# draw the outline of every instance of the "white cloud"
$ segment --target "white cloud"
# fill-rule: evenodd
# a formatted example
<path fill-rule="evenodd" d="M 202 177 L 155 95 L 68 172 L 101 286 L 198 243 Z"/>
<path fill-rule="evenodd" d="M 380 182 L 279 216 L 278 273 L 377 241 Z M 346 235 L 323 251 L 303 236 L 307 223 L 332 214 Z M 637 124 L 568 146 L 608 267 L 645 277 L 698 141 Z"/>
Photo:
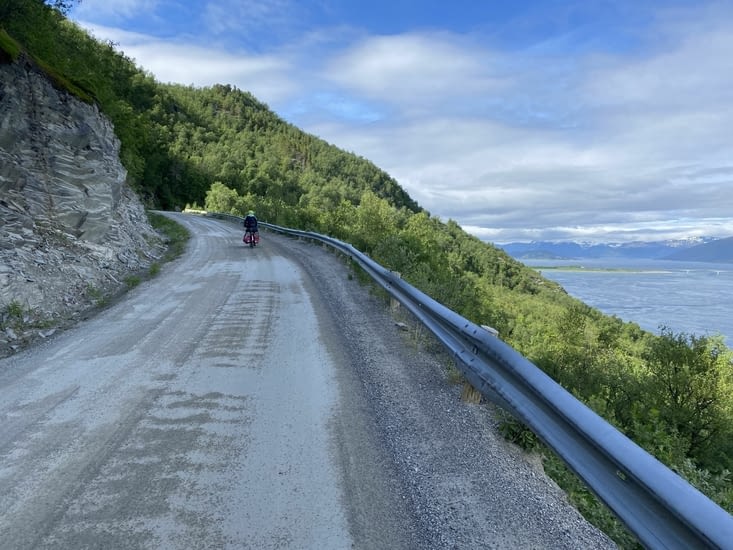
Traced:
<path fill-rule="evenodd" d="M 445 35 L 391 37 L 369 40 L 339 57 L 328 67 L 341 76 L 337 81 L 365 97 L 394 101 L 394 111 L 408 116 L 368 127 L 332 124 L 311 126 L 316 133 L 372 159 L 396 177 L 425 208 L 443 217 L 451 217 L 483 236 L 508 233 L 500 227 L 510 228 L 519 236 L 545 231 L 566 238 L 570 236 L 625 239 L 662 233 L 731 231 L 731 223 L 710 223 L 710 219 L 731 216 L 727 198 L 733 188 L 733 160 L 730 156 L 730 129 L 733 125 L 730 91 L 733 87 L 733 20 L 718 13 L 707 22 L 684 26 L 677 18 L 673 29 L 653 28 L 665 36 L 665 49 L 636 55 L 588 56 L 567 61 L 564 66 L 525 57 L 522 52 L 478 57 L 476 48 L 467 48 Z M 671 223 L 679 217 L 701 220 L 696 227 L 693 222 Z M 537 113 L 547 112 L 546 124 Z M 501 71 L 500 67 L 514 67 L 513 71 Z"/>
<path fill-rule="evenodd" d="M 141 47 L 158 42 L 156 38 L 142 33 L 126 31 L 119 28 L 106 26 L 89 22 L 82 20 L 78 20 L 77 24 L 98 40 L 111 41 L 124 47 Z"/>
<path fill-rule="evenodd" d="M 465 96 L 477 97 L 502 87 L 502 78 L 491 73 L 491 53 L 473 50 L 454 35 L 442 33 L 432 34 L 415 34 L 369 37 L 334 58 L 326 65 L 325 77 L 343 88 L 377 101 L 398 104 L 403 112 L 409 112 L 411 108 L 445 102 L 456 101 Z"/>
<path fill-rule="evenodd" d="M 158 81 L 200 86 L 209 86 L 217 83 L 234 85 L 243 90 L 248 91 L 264 102 L 281 100 L 291 96 L 297 85 L 289 78 L 292 72 L 286 59 L 272 55 L 255 55 L 244 52 L 235 54 L 229 50 L 210 47 L 194 46 L 186 42 L 163 41 L 155 37 L 138 33 L 132 33 L 82 22 L 80 24 L 99 39 L 115 41 L 123 52 L 146 70 L 152 72 Z"/>
<path fill-rule="evenodd" d="M 265 28 L 289 26 L 293 19 L 294 13 L 298 12 L 298 4 L 288 0 L 209 0 L 203 7 L 202 19 L 209 30 L 217 34 L 229 31 L 238 32 L 251 32 L 255 30 L 260 31 Z"/>

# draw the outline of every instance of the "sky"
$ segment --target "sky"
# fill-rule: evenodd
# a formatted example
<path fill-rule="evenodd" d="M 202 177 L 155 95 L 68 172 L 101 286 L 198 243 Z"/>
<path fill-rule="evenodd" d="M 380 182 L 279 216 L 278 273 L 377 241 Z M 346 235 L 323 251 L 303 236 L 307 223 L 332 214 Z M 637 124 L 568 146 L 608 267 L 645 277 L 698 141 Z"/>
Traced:
<path fill-rule="evenodd" d="M 646 241 L 704 236 L 733 237 L 733 3 L 729 0 L 520 0 L 512 1 L 308 0 L 81 0 L 69 16 L 96 37 L 112 43 L 158 80 L 202 87 L 222 83 L 248 91 L 288 122 L 339 147 L 370 160 L 391 175 L 424 208 L 444 221 L 451 219 L 481 239 L 498 243 L 536 240 L 602 242 Z"/>

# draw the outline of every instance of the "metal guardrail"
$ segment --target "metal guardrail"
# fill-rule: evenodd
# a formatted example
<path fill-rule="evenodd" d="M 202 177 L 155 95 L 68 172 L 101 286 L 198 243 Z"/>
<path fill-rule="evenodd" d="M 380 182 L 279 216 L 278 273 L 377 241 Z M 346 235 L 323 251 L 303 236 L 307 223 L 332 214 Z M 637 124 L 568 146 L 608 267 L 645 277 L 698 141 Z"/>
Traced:
<path fill-rule="evenodd" d="M 518 352 L 483 328 L 467 320 L 415 288 L 347 243 L 316 233 L 285 228 L 261 222 L 262 227 L 281 233 L 324 243 L 351 258 L 383 288 L 427 327 L 455 358 L 462 373 L 477 390 L 522 421 L 564 460 L 567 464 L 637 537 L 644 546 L 651 549 L 733 548 L 733 517 L 578 400 Z M 242 218 L 212 213 L 216 217 L 228 218 L 242 222 Z"/>

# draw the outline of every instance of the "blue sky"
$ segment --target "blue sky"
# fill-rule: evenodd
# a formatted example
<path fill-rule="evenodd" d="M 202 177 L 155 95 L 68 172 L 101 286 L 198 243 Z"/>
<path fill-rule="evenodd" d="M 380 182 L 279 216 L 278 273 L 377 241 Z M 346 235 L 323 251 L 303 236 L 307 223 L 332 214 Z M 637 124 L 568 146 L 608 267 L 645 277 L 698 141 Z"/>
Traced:
<path fill-rule="evenodd" d="M 329 0 L 115 0 L 82 0 L 70 16 L 98 38 L 115 42 L 118 48 L 161 81 L 205 86 L 225 82 L 252 93 L 290 123 L 372 161 L 398 180 L 419 204 L 443 220 L 454 219 L 469 232 L 489 241 L 570 240 L 614 242 L 702 236 L 733 237 L 733 2 L 698 0 L 534 0 L 510 2 L 379 0 L 368 2 Z"/>

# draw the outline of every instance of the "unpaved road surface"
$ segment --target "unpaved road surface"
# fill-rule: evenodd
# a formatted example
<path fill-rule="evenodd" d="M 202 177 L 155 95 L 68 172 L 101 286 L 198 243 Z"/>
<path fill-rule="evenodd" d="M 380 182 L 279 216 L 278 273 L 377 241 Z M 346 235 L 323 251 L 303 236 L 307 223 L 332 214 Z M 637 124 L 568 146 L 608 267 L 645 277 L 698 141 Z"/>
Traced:
<path fill-rule="evenodd" d="M 194 216 L 173 215 L 193 232 L 187 255 L 164 267 L 160 275 L 130 291 L 122 301 L 42 344 L 0 362 L 0 546 L 4 549 L 241 549 L 611 548 L 611 542 L 581 519 L 539 469 L 495 434 L 491 407 L 461 403 L 458 388 L 447 383 L 443 356 L 412 333 L 398 330 L 384 300 L 371 295 L 336 255 L 309 244 L 264 232 L 260 248 L 244 248 L 237 225 Z"/>

